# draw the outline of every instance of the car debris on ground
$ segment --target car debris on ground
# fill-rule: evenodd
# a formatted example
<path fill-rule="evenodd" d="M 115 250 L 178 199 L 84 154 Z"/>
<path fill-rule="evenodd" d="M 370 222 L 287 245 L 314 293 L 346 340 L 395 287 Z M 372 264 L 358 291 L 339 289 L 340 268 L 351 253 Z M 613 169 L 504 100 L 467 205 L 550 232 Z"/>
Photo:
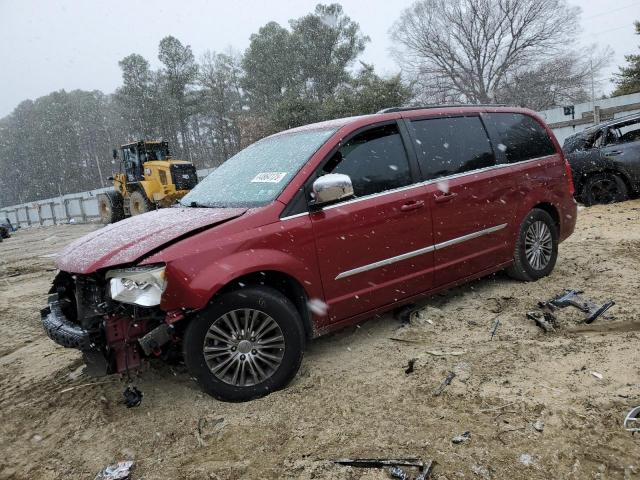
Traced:
<path fill-rule="evenodd" d="M 623 425 L 625 429 L 633 434 L 640 431 L 640 406 L 637 406 L 629 411 L 624 420 Z"/>
<path fill-rule="evenodd" d="M 408 360 L 408 363 L 406 367 L 405 368 L 405 374 L 409 375 L 410 374 L 414 372 L 415 368 L 415 364 L 417 360 L 417 358 L 412 358 Z"/>
<path fill-rule="evenodd" d="M 531 311 L 526 313 L 527 318 L 534 321 L 546 334 L 555 331 L 559 325 L 555 313 L 558 309 L 562 309 L 571 306 L 586 314 L 583 323 L 590 324 L 603 315 L 616 303 L 612 299 L 600 305 L 592 301 L 581 296 L 583 290 L 571 289 L 565 289 L 562 293 L 547 301 L 538 302 L 538 306 L 542 311 Z"/>
<path fill-rule="evenodd" d="M 616 304 L 612 299 L 600 305 L 597 304 L 592 301 L 581 296 L 584 291 L 576 289 L 565 289 L 565 291 L 548 301 L 544 302 L 539 302 L 538 306 L 543 309 L 547 309 L 552 312 L 558 308 L 563 308 L 571 306 L 587 314 L 583 323 L 590 324 Z"/>
<path fill-rule="evenodd" d="M 128 461 L 121 461 L 116 464 L 110 465 L 100 472 L 99 472 L 95 478 L 95 480 L 125 480 L 129 479 L 130 473 L 135 461 L 130 460 Z"/>
<path fill-rule="evenodd" d="M 412 478 L 402 467 L 406 467 L 417 468 L 419 473 L 414 480 L 425 480 L 429 479 L 436 463 L 433 459 L 425 462 L 418 458 L 384 459 L 374 459 L 343 459 L 335 460 L 334 463 L 336 464 L 358 468 L 387 469 L 387 470 L 392 479 L 409 480 Z"/>
<path fill-rule="evenodd" d="M 457 376 L 454 372 L 449 372 L 447 376 L 440 385 L 434 392 L 433 395 L 436 396 L 440 396 L 443 392 L 446 387 L 451 384 L 452 380 Z"/>
<path fill-rule="evenodd" d="M 500 323 L 500 319 L 498 318 L 496 318 L 491 334 L 490 340 L 494 340 L 493 339 L 496 334 L 498 327 L 499 329 Z"/>
<path fill-rule="evenodd" d="M 460 444 L 470 440 L 471 436 L 471 434 L 469 431 L 465 431 L 465 432 L 452 438 L 451 442 L 454 444 Z"/>
<path fill-rule="evenodd" d="M 555 331 L 556 319 L 554 315 L 549 312 L 537 312 L 533 311 L 526 314 L 527 318 L 534 321 L 545 333 L 549 333 Z"/>
<path fill-rule="evenodd" d="M 129 386 L 123 391 L 124 401 L 125 405 L 129 408 L 136 407 L 140 405 L 143 397 L 143 393 L 139 389 L 134 386 Z"/>

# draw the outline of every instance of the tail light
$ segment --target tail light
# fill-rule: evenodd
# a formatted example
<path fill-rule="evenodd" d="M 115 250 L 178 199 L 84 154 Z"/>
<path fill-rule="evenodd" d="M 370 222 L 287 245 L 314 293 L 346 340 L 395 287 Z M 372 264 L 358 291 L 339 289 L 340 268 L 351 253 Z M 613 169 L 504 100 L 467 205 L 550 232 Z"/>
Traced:
<path fill-rule="evenodd" d="M 565 164 L 565 175 L 567 176 L 568 188 L 570 194 L 574 196 L 575 190 L 575 188 L 573 180 L 572 171 L 569 163 L 564 155 L 563 156 Z"/>

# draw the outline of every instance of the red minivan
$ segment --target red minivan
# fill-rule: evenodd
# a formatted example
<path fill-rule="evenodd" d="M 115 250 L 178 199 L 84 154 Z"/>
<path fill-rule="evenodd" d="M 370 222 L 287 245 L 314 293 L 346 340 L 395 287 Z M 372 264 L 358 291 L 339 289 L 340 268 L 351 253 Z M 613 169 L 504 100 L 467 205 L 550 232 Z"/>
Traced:
<path fill-rule="evenodd" d="M 81 349 L 91 374 L 121 373 L 138 368 L 145 357 L 182 355 L 189 371 L 206 392 L 221 400 L 242 401 L 262 396 L 286 385 L 297 373 L 307 340 L 439 291 L 503 269 L 519 280 L 533 281 L 551 273 L 555 265 L 559 243 L 573 232 L 577 214 L 570 171 L 556 139 L 540 117 L 530 110 L 489 106 L 450 106 L 430 108 L 387 109 L 377 114 L 328 121 L 289 130 L 258 141 L 223 163 L 174 207 L 133 217 L 99 230 L 72 243 L 56 259 L 59 269 L 41 318 L 47 334 L 60 345 Z"/>

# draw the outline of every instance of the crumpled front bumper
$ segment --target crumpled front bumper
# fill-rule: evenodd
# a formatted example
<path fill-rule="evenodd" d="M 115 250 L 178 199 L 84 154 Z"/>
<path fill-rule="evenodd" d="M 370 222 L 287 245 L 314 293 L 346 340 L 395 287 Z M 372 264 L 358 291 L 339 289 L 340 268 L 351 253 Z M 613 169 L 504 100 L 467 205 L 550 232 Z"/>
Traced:
<path fill-rule="evenodd" d="M 92 333 L 67 319 L 62 310 L 58 296 L 58 294 L 50 294 L 48 302 L 48 306 L 41 310 L 41 318 L 44 329 L 47 334 L 53 341 L 62 346 L 68 348 L 73 348 L 85 351 L 90 351 L 95 350 L 95 346 Z"/>

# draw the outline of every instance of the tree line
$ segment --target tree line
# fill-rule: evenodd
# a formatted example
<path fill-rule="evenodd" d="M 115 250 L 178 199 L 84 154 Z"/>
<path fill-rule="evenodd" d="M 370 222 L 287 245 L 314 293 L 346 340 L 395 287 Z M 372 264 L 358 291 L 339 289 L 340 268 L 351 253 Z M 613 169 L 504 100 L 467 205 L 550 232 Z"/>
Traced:
<path fill-rule="evenodd" d="M 0 205 L 14 204 L 108 185 L 106 178 L 118 166 L 109 155 L 112 149 L 128 140 L 160 138 L 170 141 L 173 157 L 191 160 L 198 168 L 215 167 L 251 142 L 277 131 L 331 118 L 372 113 L 386 107 L 430 103 L 509 103 L 539 110 L 588 98 L 590 82 L 606 62 L 607 51 L 585 53 L 573 48 L 579 27 L 579 11 L 562 0 L 419 0 L 400 14 L 391 31 L 400 70 L 396 75 L 381 77 L 372 66 L 358 60 L 370 40 L 338 4 L 318 4 L 313 12 L 289 21 L 287 27 L 271 21 L 251 35 L 248 48 L 242 53 L 208 51 L 196 59 L 192 48 L 171 35 L 161 39 L 158 48 L 159 69 L 152 69 L 148 60 L 135 52 L 119 61 L 123 82 L 112 95 L 96 91 L 57 91 L 39 99 L 22 101 L 10 115 L 0 120 Z"/>

